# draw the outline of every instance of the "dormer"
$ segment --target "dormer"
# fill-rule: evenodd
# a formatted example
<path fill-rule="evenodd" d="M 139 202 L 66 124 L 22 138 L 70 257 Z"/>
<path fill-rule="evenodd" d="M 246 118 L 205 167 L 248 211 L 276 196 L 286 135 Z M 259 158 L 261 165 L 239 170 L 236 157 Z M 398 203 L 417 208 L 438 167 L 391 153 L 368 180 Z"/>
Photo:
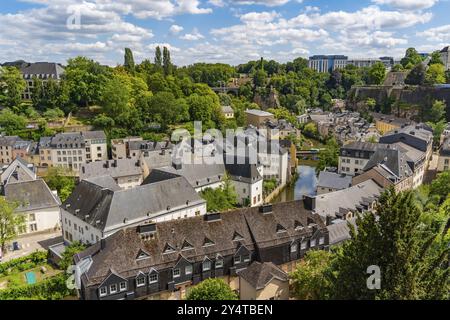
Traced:
<path fill-rule="evenodd" d="M 235 231 L 233 237 L 233 241 L 241 241 L 245 239 L 239 234 L 239 233 Z"/>
<path fill-rule="evenodd" d="M 146 252 L 144 250 L 140 249 L 136 257 L 136 260 L 141 260 L 145 259 L 150 258 L 150 255 Z"/>
<path fill-rule="evenodd" d="M 215 245 L 215 243 L 213 241 L 206 237 L 204 240 L 203 245 L 203 247 L 207 247 Z"/>
<path fill-rule="evenodd" d="M 287 232 L 286 228 L 280 224 L 277 224 L 276 228 L 276 232 L 279 233 L 283 233 Z"/>
<path fill-rule="evenodd" d="M 185 240 L 182 246 L 182 250 L 190 250 L 194 249 L 194 248 L 189 242 Z"/>
<path fill-rule="evenodd" d="M 174 253 L 176 250 L 169 244 L 167 242 L 164 248 L 163 254 L 167 254 Z"/>

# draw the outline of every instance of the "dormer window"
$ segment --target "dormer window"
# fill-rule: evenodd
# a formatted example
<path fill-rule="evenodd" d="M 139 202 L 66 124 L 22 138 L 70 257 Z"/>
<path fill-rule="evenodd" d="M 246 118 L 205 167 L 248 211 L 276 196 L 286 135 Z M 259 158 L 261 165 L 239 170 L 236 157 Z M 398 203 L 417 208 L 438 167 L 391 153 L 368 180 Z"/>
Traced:
<path fill-rule="evenodd" d="M 153 284 L 158 282 L 158 274 L 157 273 L 149 275 L 149 284 Z"/>
<path fill-rule="evenodd" d="M 223 268 L 223 256 L 222 258 L 219 254 L 216 259 L 215 266 L 216 269 Z"/>
<path fill-rule="evenodd" d="M 209 238 L 205 238 L 204 242 L 203 247 L 206 247 L 215 245 L 215 243 L 211 240 Z"/>
<path fill-rule="evenodd" d="M 287 232 L 286 228 L 285 228 L 280 224 L 278 224 L 276 228 L 276 232 L 278 233 L 282 233 Z"/>
<path fill-rule="evenodd" d="M 207 271 L 211 270 L 211 261 L 209 259 L 205 259 L 207 260 L 204 260 L 202 268 L 204 272 Z"/>
<path fill-rule="evenodd" d="M 297 252 L 298 248 L 298 247 L 297 243 L 293 243 L 292 245 L 291 243 L 291 246 L 290 250 L 291 248 L 291 253 L 293 253 Z"/>
<path fill-rule="evenodd" d="M 190 242 L 184 241 L 184 242 L 182 248 L 182 250 L 190 250 L 195 248 L 189 243 Z"/>
<path fill-rule="evenodd" d="M 102 287 L 99 289 L 99 293 L 100 297 L 103 297 L 107 295 L 107 287 Z"/>
<path fill-rule="evenodd" d="M 304 228 L 302 224 L 298 221 L 295 221 L 295 230 L 298 231 L 302 230 Z"/>
<path fill-rule="evenodd" d="M 150 257 L 149 254 L 148 254 L 142 250 L 140 250 L 136 258 L 138 260 L 140 260 L 145 259 Z"/>
<path fill-rule="evenodd" d="M 171 246 L 168 244 L 167 243 L 164 249 L 164 254 L 167 254 L 175 252 L 175 249 Z"/>
<path fill-rule="evenodd" d="M 310 242 L 310 247 L 315 247 L 316 245 L 316 239 L 311 239 Z"/>
<path fill-rule="evenodd" d="M 235 232 L 233 236 L 233 241 L 241 241 L 245 239 L 237 232 Z"/>

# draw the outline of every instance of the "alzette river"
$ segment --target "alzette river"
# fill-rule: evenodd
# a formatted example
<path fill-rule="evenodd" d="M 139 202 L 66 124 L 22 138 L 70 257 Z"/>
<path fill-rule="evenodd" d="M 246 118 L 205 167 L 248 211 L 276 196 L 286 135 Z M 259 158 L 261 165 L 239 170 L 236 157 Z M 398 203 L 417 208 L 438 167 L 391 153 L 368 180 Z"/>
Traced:
<path fill-rule="evenodd" d="M 302 199 L 304 195 L 312 196 L 316 195 L 316 190 L 318 181 L 317 180 L 315 168 L 310 166 L 298 166 L 297 171 L 299 176 L 297 181 L 292 185 L 284 189 L 284 191 L 273 200 L 274 203 L 298 200 Z"/>

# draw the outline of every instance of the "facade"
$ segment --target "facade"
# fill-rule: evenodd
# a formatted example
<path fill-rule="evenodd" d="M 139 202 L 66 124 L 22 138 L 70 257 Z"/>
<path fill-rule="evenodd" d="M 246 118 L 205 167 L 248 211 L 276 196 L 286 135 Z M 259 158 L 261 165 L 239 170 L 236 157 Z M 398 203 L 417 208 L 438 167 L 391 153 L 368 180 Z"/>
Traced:
<path fill-rule="evenodd" d="M 221 111 L 222 109 L 222 113 L 226 120 L 227 119 L 233 119 L 234 117 L 234 111 L 232 107 L 230 106 L 222 106 Z"/>
<path fill-rule="evenodd" d="M 80 170 L 80 179 L 82 180 L 106 176 L 112 177 L 118 186 L 123 189 L 128 189 L 136 187 L 142 184 L 144 179 L 140 160 L 128 159 L 121 159 L 119 160 L 110 160 L 99 162 L 92 162 L 87 164 L 83 164 Z"/>
<path fill-rule="evenodd" d="M 86 150 L 86 161 L 87 163 L 99 161 L 103 161 L 108 160 L 107 139 L 106 134 L 102 131 L 87 131 L 82 133 L 84 139 Z"/>
<path fill-rule="evenodd" d="M 127 189 L 121 189 L 110 176 L 106 176 L 83 181 L 77 186 L 72 194 L 61 206 L 61 217 L 64 240 L 69 243 L 77 241 L 87 244 L 93 244 L 125 228 L 137 226 L 141 224 L 188 218 L 206 214 L 206 202 L 201 199 L 185 178 L 181 177 Z"/>
<path fill-rule="evenodd" d="M 320 218 L 304 208 L 303 201 L 290 202 L 231 211 L 192 218 L 145 225 L 120 231 L 73 257 L 79 269 L 80 297 L 85 300 L 182 299 L 189 288 L 208 278 L 222 278 L 234 289 L 239 290 L 239 274 L 251 266 L 254 261 L 272 263 L 285 272 L 290 272 L 308 250 L 328 248 L 328 230 Z"/>
<path fill-rule="evenodd" d="M 60 81 L 64 73 L 64 69 L 61 65 L 54 63 L 39 62 L 23 65 L 20 70 L 24 79 L 26 83 L 26 88 L 23 94 L 23 99 L 28 100 L 32 98 L 32 92 L 34 89 L 34 79 L 38 79 L 45 83 L 51 79 L 55 81 Z"/>
<path fill-rule="evenodd" d="M 252 126 L 258 128 L 263 127 L 267 120 L 268 121 L 275 121 L 274 115 L 271 113 L 264 111 L 253 109 L 249 109 L 251 110 L 246 110 L 247 126 Z"/>
<path fill-rule="evenodd" d="M 450 46 L 446 46 L 448 47 L 443 48 L 440 52 L 441 59 L 444 65 L 445 69 L 446 70 L 450 70 Z"/>
<path fill-rule="evenodd" d="M 133 159 L 140 159 L 141 155 L 145 157 L 149 157 L 151 153 L 152 154 L 158 154 L 167 152 L 171 153 L 173 146 L 169 141 L 157 142 L 145 140 L 143 141 L 132 141 L 128 142 L 128 153 L 127 157 Z"/>
<path fill-rule="evenodd" d="M 364 142 L 353 142 L 342 147 L 340 151 L 338 169 L 338 173 L 353 176 L 357 174 L 362 173 L 364 168 L 370 159 L 377 149 L 378 145 L 374 143 Z"/>
<path fill-rule="evenodd" d="M 339 55 L 316 55 L 309 58 L 309 68 L 321 73 L 331 72 L 337 69 L 341 69 L 345 68 L 347 64 L 348 58 L 347 56 Z"/>
<path fill-rule="evenodd" d="M 439 152 L 438 164 L 437 169 L 438 172 L 446 171 L 450 169 L 450 136 L 445 139 L 443 144 Z"/>
<path fill-rule="evenodd" d="M 381 134 L 385 134 L 390 132 L 401 128 L 413 124 L 413 122 L 407 119 L 395 117 L 396 116 L 382 114 L 378 113 L 372 113 L 375 122 L 376 128 Z"/>
<path fill-rule="evenodd" d="M 61 133 L 57 134 L 51 138 L 50 147 L 51 157 L 53 166 L 66 168 L 71 171 L 78 172 L 82 165 L 86 163 L 86 150 L 87 149 L 82 133 L 76 132 L 78 133 Z M 45 150 L 41 149 L 41 154 Z"/>
<path fill-rule="evenodd" d="M 6 165 L 11 163 L 14 159 L 14 153 L 16 142 L 20 141 L 21 139 L 17 136 L 0 136 L 0 162 L 2 165 Z"/>
<path fill-rule="evenodd" d="M 111 140 L 112 158 L 114 160 L 121 159 L 125 159 L 130 156 L 129 155 L 129 144 L 130 142 L 139 141 L 143 141 L 143 138 L 139 137 L 127 137 L 129 138 L 119 139 L 115 139 Z"/>

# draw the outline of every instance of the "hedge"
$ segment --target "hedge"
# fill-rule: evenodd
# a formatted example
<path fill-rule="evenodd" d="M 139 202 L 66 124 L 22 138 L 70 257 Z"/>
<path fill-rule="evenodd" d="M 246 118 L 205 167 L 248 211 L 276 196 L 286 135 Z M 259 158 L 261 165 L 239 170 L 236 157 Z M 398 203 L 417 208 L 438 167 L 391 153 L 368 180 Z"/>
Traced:
<path fill-rule="evenodd" d="M 9 261 L 4 263 L 0 263 L 0 276 L 4 275 L 8 275 L 10 272 L 7 270 L 11 270 L 11 272 L 18 271 L 20 272 L 31 269 L 37 266 L 46 262 L 48 253 L 44 251 L 36 251 L 29 255 L 15 259 Z"/>

